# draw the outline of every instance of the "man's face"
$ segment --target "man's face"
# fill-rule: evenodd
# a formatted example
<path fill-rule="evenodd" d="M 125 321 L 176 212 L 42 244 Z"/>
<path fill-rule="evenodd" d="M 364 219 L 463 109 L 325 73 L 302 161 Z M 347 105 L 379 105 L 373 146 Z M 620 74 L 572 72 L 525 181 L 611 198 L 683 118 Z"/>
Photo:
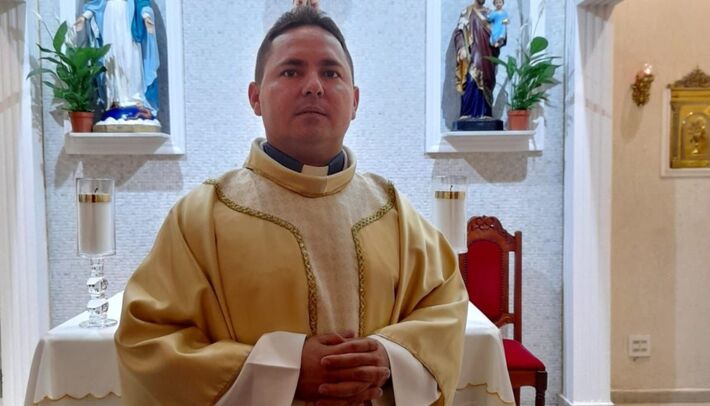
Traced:
<path fill-rule="evenodd" d="M 305 164 L 323 166 L 342 149 L 343 138 L 356 112 L 360 91 L 353 85 L 352 74 L 344 51 L 336 38 L 322 28 L 313 26 L 304 26 L 287 31 L 274 39 L 264 65 L 264 75 L 260 84 L 252 82 L 249 87 L 250 102 L 255 114 L 262 116 L 267 140 L 275 147 Z"/>

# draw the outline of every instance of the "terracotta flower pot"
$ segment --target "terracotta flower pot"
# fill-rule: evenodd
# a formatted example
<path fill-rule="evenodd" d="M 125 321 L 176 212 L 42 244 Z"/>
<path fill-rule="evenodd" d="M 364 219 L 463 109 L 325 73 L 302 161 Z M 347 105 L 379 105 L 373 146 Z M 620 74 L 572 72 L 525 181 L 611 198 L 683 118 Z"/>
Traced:
<path fill-rule="evenodd" d="M 72 126 L 72 132 L 92 132 L 93 124 L 94 112 L 69 112 L 70 121 Z"/>
<path fill-rule="evenodd" d="M 508 112 L 508 129 L 512 131 L 523 131 L 529 129 L 529 118 L 530 112 L 527 110 L 512 110 Z"/>

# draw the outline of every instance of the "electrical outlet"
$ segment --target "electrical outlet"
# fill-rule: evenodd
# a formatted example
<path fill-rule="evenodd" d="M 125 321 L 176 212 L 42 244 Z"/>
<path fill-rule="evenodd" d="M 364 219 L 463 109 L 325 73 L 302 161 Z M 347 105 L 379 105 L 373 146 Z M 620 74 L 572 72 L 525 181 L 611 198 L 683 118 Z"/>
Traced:
<path fill-rule="evenodd" d="M 632 358 L 647 357 L 651 357 L 651 342 L 650 335 L 629 335 L 628 340 L 628 355 Z"/>

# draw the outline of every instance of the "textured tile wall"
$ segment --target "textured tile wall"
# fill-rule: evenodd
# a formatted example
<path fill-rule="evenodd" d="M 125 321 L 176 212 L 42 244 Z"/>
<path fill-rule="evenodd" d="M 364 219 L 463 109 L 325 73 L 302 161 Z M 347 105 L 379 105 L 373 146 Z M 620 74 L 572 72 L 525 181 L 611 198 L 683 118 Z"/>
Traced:
<path fill-rule="evenodd" d="M 546 109 L 548 127 L 544 153 L 533 155 L 522 153 L 474 153 L 435 161 L 424 156 L 425 98 L 425 2 L 421 0 L 388 0 L 382 1 L 322 0 L 322 6 L 342 27 L 355 63 L 355 78 L 362 92 L 358 118 L 352 123 L 346 142 L 359 156 L 359 169 L 387 175 L 428 218 L 431 212 L 429 190 L 432 176 L 443 174 L 465 174 L 472 182 L 466 215 L 497 215 L 509 231 L 522 230 L 524 241 L 524 342 L 548 365 L 549 375 L 548 403 L 555 403 L 555 394 L 560 392 L 561 344 L 562 166 L 562 88 L 552 90 L 553 106 Z M 260 122 L 250 111 L 246 91 L 252 77 L 255 54 L 262 37 L 279 13 L 288 9 L 291 0 L 212 1 L 208 8 L 201 2 L 183 1 L 187 153 L 182 157 L 69 156 L 64 153 L 61 116 L 54 108 L 47 88 L 44 94 L 44 124 L 52 322 L 54 326 L 83 310 L 87 298 L 83 286 L 89 263 L 76 257 L 74 190 L 75 176 L 112 177 L 117 180 L 117 255 L 106 260 L 111 294 L 120 291 L 131 273 L 151 247 L 155 234 L 168 210 L 181 196 L 208 177 L 213 177 L 243 162 L 251 138 L 264 134 Z M 564 10 L 562 2 L 548 2 L 546 23 L 553 53 L 563 54 Z M 55 0 L 40 0 L 41 15 L 50 21 L 59 11 Z M 467 1 L 444 1 L 444 14 L 456 17 Z M 509 1 L 507 7 L 515 14 L 520 1 Z M 524 392 L 525 403 L 530 402 L 530 394 Z"/>

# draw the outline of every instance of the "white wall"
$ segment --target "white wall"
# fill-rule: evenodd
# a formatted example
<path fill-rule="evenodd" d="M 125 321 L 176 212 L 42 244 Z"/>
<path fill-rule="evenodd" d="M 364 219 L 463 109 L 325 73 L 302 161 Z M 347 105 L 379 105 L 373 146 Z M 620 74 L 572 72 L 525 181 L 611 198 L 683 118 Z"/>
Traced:
<path fill-rule="evenodd" d="M 49 327 L 49 318 L 44 183 L 40 121 L 35 119 L 42 109 L 39 103 L 31 104 L 31 88 L 34 82 L 23 80 L 29 71 L 33 53 L 28 45 L 34 43 L 36 38 L 34 19 L 27 19 L 27 11 L 36 9 L 36 3 L 32 0 L 0 3 L 0 114 L 0 320 L 3 324 L 2 333 L 2 360 L 0 365 L 3 371 L 2 394 L 8 404 L 20 404 L 23 397 L 35 344 L 39 338 Z"/>
<path fill-rule="evenodd" d="M 612 282 L 612 386 L 614 390 L 668 389 L 670 393 L 692 388 L 704 390 L 705 402 L 710 402 L 710 325 L 706 322 L 710 309 L 710 298 L 706 292 L 710 282 L 710 253 L 707 234 L 710 229 L 710 178 L 661 178 L 662 94 L 667 84 L 679 79 L 698 66 L 710 73 L 710 49 L 705 42 L 710 3 L 702 0 L 626 0 L 614 10 L 615 43 L 615 92 L 613 173 Z M 647 62 L 653 64 L 656 76 L 649 103 L 638 109 L 631 99 L 630 85 L 637 71 Z M 634 361 L 625 354 L 628 334 L 651 334 L 652 357 Z"/>
<path fill-rule="evenodd" d="M 345 141 L 359 156 L 359 170 L 374 171 L 392 179 L 427 217 L 431 210 L 429 190 L 432 176 L 447 173 L 467 175 L 472 182 L 467 214 L 497 215 L 509 231 L 522 230 L 524 242 L 524 343 L 546 363 L 549 373 L 548 398 L 552 403 L 560 390 L 561 336 L 562 167 L 562 85 L 552 91 L 553 106 L 547 109 L 548 127 L 543 154 L 509 153 L 477 153 L 435 161 L 424 156 L 425 100 L 425 1 L 421 0 L 356 1 L 350 0 L 322 0 L 322 8 L 330 13 L 343 29 L 355 63 L 355 79 L 361 90 L 360 109 Z M 44 97 L 45 147 L 51 288 L 52 320 L 54 326 L 82 310 L 86 300 L 83 286 L 89 264 L 75 256 L 74 178 L 78 176 L 110 176 L 117 180 L 117 256 L 106 260 L 110 295 L 121 290 L 130 274 L 150 248 L 156 232 L 171 205 L 194 186 L 243 162 L 251 139 L 264 133 L 258 119 L 252 114 L 247 101 L 247 84 L 252 78 L 256 50 L 265 32 L 280 12 L 290 7 L 291 0 L 242 1 L 214 0 L 207 9 L 202 2 L 183 1 L 187 154 L 181 158 L 69 156 L 62 151 L 61 116 L 51 109 L 51 98 Z M 564 2 L 548 2 L 547 23 L 552 53 L 563 55 Z M 50 19 L 58 12 L 55 0 L 40 0 L 42 16 Z M 458 15 L 459 8 L 442 11 Z"/>

